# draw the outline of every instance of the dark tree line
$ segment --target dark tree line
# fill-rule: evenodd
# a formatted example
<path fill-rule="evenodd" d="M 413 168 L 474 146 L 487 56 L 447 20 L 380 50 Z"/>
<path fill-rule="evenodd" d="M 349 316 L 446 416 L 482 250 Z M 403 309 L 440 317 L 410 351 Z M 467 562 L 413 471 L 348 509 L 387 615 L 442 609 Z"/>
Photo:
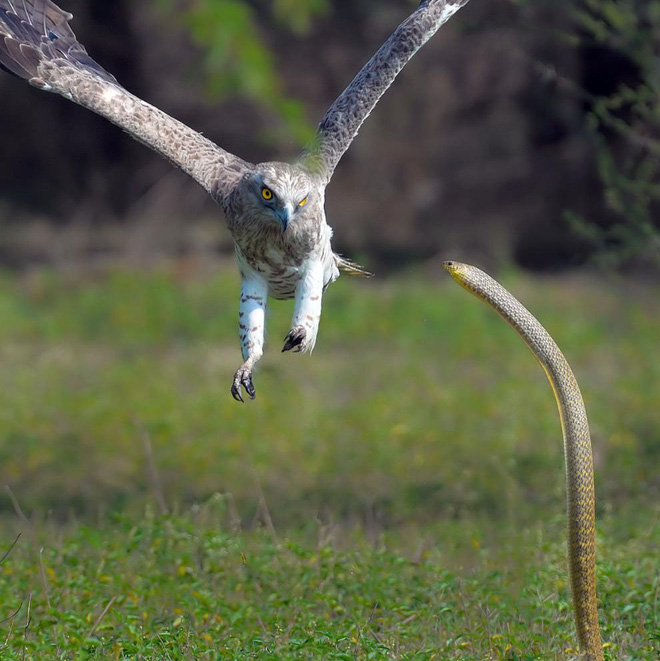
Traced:
<path fill-rule="evenodd" d="M 550 268 L 579 263 L 595 255 L 623 261 L 658 256 L 658 91 L 657 61 L 660 30 L 660 1 L 571 0 L 561 4 L 544 0 L 482 2 L 474 0 L 418 54 L 372 116 L 342 164 L 329 193 L 329 211 L 342 249 L 393 264 L 455 250 L 483 252 L 494 258 L 512 256 L 525 267 Z M 130 90 L 200 130 L 226 148 L 254 161 L 295 155 L 331 101 L 416 2 L 401 0 L 198 0 L 153 0 L 139 4 L 123 0 L 62 0 L 75 17 L 73 27 L 86 48 Z M 0 161 L 0 214 L 5 226 L 23 225 L 36 217 L 55 224 L 83 223 L 92 227 L 167 217 L 184 226 L 221 213 L 182 176 L 98 117 L 62 99 L 36 91 L 4 74 L 0 79 L 3 157 Z M 4 246 L 0 259 L 9 264 L 8 252 L 21 250 Z"/>

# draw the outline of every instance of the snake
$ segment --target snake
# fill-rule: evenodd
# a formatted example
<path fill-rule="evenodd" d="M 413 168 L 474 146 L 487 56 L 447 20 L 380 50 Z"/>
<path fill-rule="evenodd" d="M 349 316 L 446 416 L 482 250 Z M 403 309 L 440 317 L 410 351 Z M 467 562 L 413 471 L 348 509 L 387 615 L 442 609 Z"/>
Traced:
<path fill-rule="evenodd" d="M 588 421 L 583 399 L 575 376 L 566 359 L 552 337 L 531 313 L 506 289 L 493 278 L 477 267 L 453 261 L 445 261 L 443 266 L 457 283 L 500 315 L 517 333 L 541 365 L 550 383 L 558 406 L 563 438 L 566 472 L 568 561 L 574 616 L 580 652 L 585 661 L 604 661 L 598 617 L 595 570 L 595 493 L 593 456 Z"/>

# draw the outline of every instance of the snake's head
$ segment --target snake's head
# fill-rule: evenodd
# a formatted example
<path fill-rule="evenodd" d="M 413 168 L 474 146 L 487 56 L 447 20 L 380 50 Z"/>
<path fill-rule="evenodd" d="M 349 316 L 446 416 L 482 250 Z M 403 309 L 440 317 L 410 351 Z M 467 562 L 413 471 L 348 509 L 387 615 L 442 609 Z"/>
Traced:
<path fill-rule="evenodd" d="M 444 261 L 443 266 L 449 273 L 458 283 L 463 284 L 468 273 L 471 268 L 474 268 L 460 262 L 454 261 Z"/>
<path fill-rule="evenodd" d="M 449 273 L 454 280 L 465 289 L 471 293 L 484 300 L 487 292 L 490 287 L 489 283 L 493 280 L 485 273 L 476 267 L 463 263 L 455 261 L 444 261 L 443 266 Z"/>

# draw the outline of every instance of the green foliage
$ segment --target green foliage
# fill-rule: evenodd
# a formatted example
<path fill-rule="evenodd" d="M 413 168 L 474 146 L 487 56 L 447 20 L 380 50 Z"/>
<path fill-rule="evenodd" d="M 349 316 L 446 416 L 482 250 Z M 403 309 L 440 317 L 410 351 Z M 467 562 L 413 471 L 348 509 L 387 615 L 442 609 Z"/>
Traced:
<path fill-rule="evenodd" d="M 577 27 L 593 42 L 622 55 L 640 73 L 637 84 L 622 84 L 610 95 L 590 99 L 591 111 L 588 127 L 593 136 L 598 162 L 598 170 L 604 187 L 606 207 L 612 212 L 614 220 L 606 227 L 584 221 L 572 215 L 569 219 L 582 236 L 597 249 L 600 257 L 610 263 L 625 263 L 639 256 L 660 262 L 660 226 L 657 220 L 660 196 L 660 79 L 657 74 L 658 35 L 660 31 L 660 1 L 654 0 L 642 3 L 631 0 L 584 0 L 573 12 Z M 616 140 L 603 138 L 603 134 L 615 135 Z"/>
<path fill-rule="evenodd" d="M 244 96 L 275 112 L 282 120 L 283 135 L 287 141 L 293 140 L 302 145 L 312 138 L 313 132 L 306 120 L 304 107 L 299 101 L 289 98 L 283 91 L 276 61 L 260 33 L 260 23 L 271 18 L 285 29 L 299 35 L 308 31 L 314 16 L 324 13 L 328 8 L 327 0 L 277 0 L 271 4 L 270 11 L 266 18 L 261 16 L 256 8 L 243 0 L 199 0 L 193 3 L 182 13 L 177 9 L 176 16 L 183 20 L 193 40 L 202 49 L 207 79 L 207 90 L 214 99 L 232 95 Z M 174 15 L 174 0 L 155 0 L 167 11 Z M 268 137 L 275 139 L 283 137 L 273 135 Z"/>
<path fill-rule="evenodd" d="M 296 34 L 304 34 L 310 30 L 312 18 L 316 15 L 321 15 L 325 13 L 329 10 L 329 5 L 328 0 L 274 0 L 273 5 L 273 13 L 279 22 L 288 27 Z"/>

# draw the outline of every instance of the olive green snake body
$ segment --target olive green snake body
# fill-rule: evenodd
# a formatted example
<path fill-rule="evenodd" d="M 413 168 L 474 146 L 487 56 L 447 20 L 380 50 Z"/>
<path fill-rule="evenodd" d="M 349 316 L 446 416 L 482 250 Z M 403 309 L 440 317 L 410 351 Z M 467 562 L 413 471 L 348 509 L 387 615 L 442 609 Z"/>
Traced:
<path fill-rule="evenodd" d="M 478 268 L 456 262 L 445 262 L 444 267 L 461 286 L 491 307 L 515 330 L 532 352 L 544 370 L 551 384 L 558 406 L 564 442 L 566 477 L 568 533 L 568 563 L 572 589 L 575 620 L 580 651 L 586 661 L 604 661 L 597 611 L 595 572 L 595 498 L 592 450 L 587 416 L 579 387 L 570 366 L 551 336 L 526 308 L 500 284 Z"/>

